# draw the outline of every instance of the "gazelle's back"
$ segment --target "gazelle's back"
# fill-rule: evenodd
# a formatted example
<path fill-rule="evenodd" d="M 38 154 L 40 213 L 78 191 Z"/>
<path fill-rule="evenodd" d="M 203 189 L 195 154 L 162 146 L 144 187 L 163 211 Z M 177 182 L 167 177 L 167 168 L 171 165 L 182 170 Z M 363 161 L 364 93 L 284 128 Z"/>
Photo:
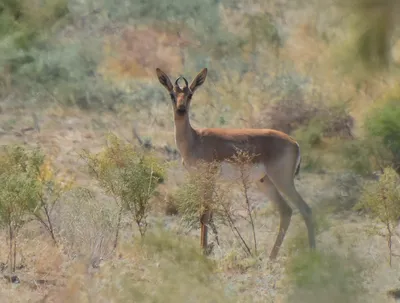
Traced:
<path fill-rule="evenodd" d="M 274 160 L 281 156 L 288 151 L 293 151 L 297 154 L 299 148 L 297 142 L 290 136 L 280 131 L 269 129 L 247 129 L 249 128 L 239 129 L 211 128 L 200 128 L 195 130 L 198 136 L 199 144 L 204 147 L 200 150 L 208 160 L 221 160 L 229 158 L 233 156 L 237 153 L 238 149 L 249 153 L 253 158 L 253 162 L 265 162 L 270 160 Z"/>

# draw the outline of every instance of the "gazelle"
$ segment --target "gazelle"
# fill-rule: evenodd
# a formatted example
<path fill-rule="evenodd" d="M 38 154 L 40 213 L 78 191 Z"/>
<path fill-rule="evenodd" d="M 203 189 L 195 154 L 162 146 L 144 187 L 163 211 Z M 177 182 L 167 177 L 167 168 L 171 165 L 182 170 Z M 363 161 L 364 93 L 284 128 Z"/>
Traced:
<path fill-rule="evenodd" d="M 257 183 L 259 189 L 264 192 L 268 199 L 274 202 L 279 211 L 280 219 L 280 224 L 277 236 L 269 258 L 274 260 L 277 255 L 291 221 L 292 209 L 281 194 L 285 195 L 299 210 L 306 224 L 310 248 L 315 248 L 315 235 L 311 209 L 296 190 L 293 178 L 298 174 L 301 160 L 299 144 L 286 133 L 270 129 L 235 129 L 213 128 L 193 128 L 190 123 L 189 116 L 189 110 L 193 94 L 205 81 L 207 74 L 207 68 L 202 69 L 190 84 L 184 77 L 177 78 L 174 85 L 163 71 L 157 68 L 156 72 L 160 83 L 166 88 L 172 100 L 175 129 L 175 141 L 182 158 L 182 163 L 189 172 L 200 161 L 211 162 L 216 161 L 221 164 L 221 171 L 227 173 L 235 173 L 235 167 L 230 160 L 237 153 L 237 149 L 254 154 L 250 171 L 251 180 Z M 207 231 L 211 216 L 210 211 L 206 211 L 200 218 L 201 226 L 201 245 L 203 249 L 207 249 Z M 185 86 L 180 87 L 178 81 L 184 79 Z"/>

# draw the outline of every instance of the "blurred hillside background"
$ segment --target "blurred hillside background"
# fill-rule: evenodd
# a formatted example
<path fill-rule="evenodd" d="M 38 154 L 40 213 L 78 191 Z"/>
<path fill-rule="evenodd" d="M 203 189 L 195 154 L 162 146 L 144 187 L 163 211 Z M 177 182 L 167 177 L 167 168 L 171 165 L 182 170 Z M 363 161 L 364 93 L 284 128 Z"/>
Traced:
<path fill-rule="evenodd" d="M 400 3 L 394 0 L 252 0 L 248 1 L 226 0 L 2 0 L 0 4 L 0 143 L 4 147 L 1 154 L 0 184 L 0 269 L 5 279 L 0 284 L 1 302 L 247 302 L 389 302 L 388 292 L 399 287 L 399 238 L 396 225 L 400 216 Z M 194 127 L 236 127 L 273 128 L 287 132 L 300 142 L 303 160 L 300 177 L 295 181 L 303 197 L 313 207 L 318 227 L 318 252 L 310 255 L 305 248 L 306 230 L 297 210 L 277 261 L 271 262 L 267 258 L 279 224 L 277 212 L 263 196 L 245 186 L 236 186 L 229 198 L 238 205 L 250 195 L 257 221 L 255 225 L 239 214 L 234 222 L 248 238 L 256 229 L 258 249 L 243 251 L 241 242 L 223 215 L 217 224 L 220 244 L 215 243 L 212 255 L 205 259 L 198 251 L 198 225 L 190 220 L 196 217 L 194 188 L 202 187 L 185 174 L 174 142 L 172 109 L 168 95 L 158 81 L 154 72 L 158 66 L 174 79 L 183 74 L 189 81 L 205 66 L 209 71 L 206 82 L 194 96 L 190 116 Z M 140 180 L 153 180 L 153 160 L 158 166 L 156 183 L 145 184 Z M 130 169 L 130 174 L 121 170 L 120 160 Z"/>

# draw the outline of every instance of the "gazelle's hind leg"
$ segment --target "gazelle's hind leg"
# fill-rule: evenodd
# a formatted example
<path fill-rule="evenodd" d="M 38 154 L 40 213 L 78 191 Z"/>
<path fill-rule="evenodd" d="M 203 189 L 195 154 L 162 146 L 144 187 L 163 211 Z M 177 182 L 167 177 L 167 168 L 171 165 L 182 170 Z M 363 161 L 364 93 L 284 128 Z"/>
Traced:
<path fill-rule="evenodd" d="M 259 190 L 266 194 L 267 198 L 273 202 L 277 208 L 279 212 L 280 218 L 280 224 L 277 236 L 272 250 L 270 254 L 270 259 L 275 259 L 279 251 L 284 239 L 285 235 L 290 224 L 292 213 L 292 209 L 283 198 L 277 189 L 271 181 L 268 176 L 265 176 L 257 182 Z"/>
<path fill-rule="evenodd" d="M 293 163 L 292 167 L 289 166 L 291 158 L 282 158 L 282 160 L 278 162 L 270 163 L 266 165 L 267 169 L 267 174 L 269 178 L 278 190 L 290 200 L 299 210 L 305 222 L 307 229 L 308 233 L 309 245 L 312 249 L 316 247 L 315 240 L 315 229 L 313 220 L 312 215 L 312 211 L 308 204 L 306 203 L 298 192 L 295 187 L 294 180 L 295 163 Z"/>

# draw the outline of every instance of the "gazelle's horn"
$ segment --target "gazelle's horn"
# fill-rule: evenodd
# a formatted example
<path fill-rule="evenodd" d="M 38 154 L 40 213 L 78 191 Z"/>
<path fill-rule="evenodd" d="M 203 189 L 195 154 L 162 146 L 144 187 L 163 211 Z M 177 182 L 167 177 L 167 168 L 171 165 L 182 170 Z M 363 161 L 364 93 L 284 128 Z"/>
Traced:
<path fill-rule="evenodd" d="M 182 78 L 181 75 L 180 77 L 176 79 L 175 84 L 176 87 L 179 87 L 178 81 Z"/>
<path fill-rule="evenodd" d="M 184 78 L 186 77 L 182 77 L 185 83 L 186 87 L 188 87 L 188 81 Z"/>

